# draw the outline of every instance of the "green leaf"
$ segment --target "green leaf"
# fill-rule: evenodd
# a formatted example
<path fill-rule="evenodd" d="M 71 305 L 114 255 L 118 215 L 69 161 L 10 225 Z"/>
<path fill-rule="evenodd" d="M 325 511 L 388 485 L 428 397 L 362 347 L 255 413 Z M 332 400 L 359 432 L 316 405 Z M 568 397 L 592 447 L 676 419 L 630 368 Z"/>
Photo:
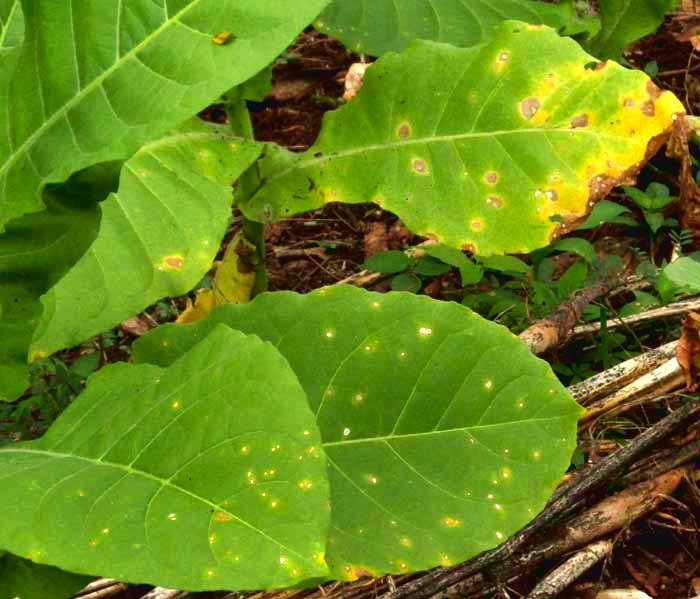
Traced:
<path fill-rule="evenodd" d="M 553 250 L 571 252 L 580 256 L 590 264 L 594 264 L 598 262 L 598 260 L 595 249 L 591 243 L 584 239 L 573 237 L 569 237 L 558 240 L 551 246 Z"/>
<path fill-rule="evenodd" d="M 332 286 L 304 295 L 285 292 L 259 295 L 251 304 L 221 306 L 204 321 L 191 325 L 165 325 L 145 335 L 134 345 L 134 360 L 169 364 L 221 322 L 272 342 L 289 361 L 305 390 L 320 429 L 329 464 L 332 507 L 327 556 L 333 577 L 351 579 L 363 570 L 375 574 L 421 570 L 440 564 L 456 563 L 497 544 L 539 513 L 567 466 L 576 440 L 576 423 L 581 411 L 556 379 L 546 363 L 534 357 L 506 328 L 486 321 L 459 304 L 403 293 L 378 294 L 347 286 Z"/>
<path fill-rule="evenodd" d="M 429 256 L 421 256 L 416 259 L 415 264 L 412 268 L 413 272 L 420 275 L 433 277 L 442 275 L 450 271 L 451 267 L 436 258 Z"/>
<path fill-rule="evenodd" d="M 586 230 L 594 228 L 604 223 L 617 224 L 631 224 L 634 226 L 639 223 L 627 217 L 621 217 L 621 215 L 632 212 L 626 207 L 608 200 L 600 200 L 593 208 L 585 222 L 577 227 L 577 230 Z"/>
<path fill-rule="evenodd" d="M 54 567 L 36 564 L 8 553 L 0 555 L 0 598 L 5 599 L 48 599 L 68 599 L 83 588 L 91 581 L 92 577 L 63 571 Z"/>
<path fill-rule="evenodd" d="M 451 247 L 440 244 L 426 247 L 427 253 L 445 263 L 459 268 L 461 282 L 463 286 L 466 286 L 478 283 L 482 279 L 483 273 L 482 267 L 472 261 L 461 251 Z"/>
<path fill-rule="evenodd" d="M 399 292 L 418 293 L 422 286 L 422 282 L 419 277 L 411 273 L 403 273 L 392 278 L 391 283 L 391 290 Z"/>
<path fill-rule="evenodd" d="M 374 272 L 391 274 L 401 272 L 407 269 L 410 263 L 410 259 L 404 252 L 395 250 L 383 251 L 370 256 L 365 262 L 364 267 Z"/>
<path fill-rule="evenodd" d="M 47 196 L 47 210 L 30 216 L 24 216 L 8 223 L 5 233 L 0 236 L 0 401 L 12 401 L 28 387 L 27 354 L 34 330 L 42 314 L 42 306 L 39 299 L 83 254 L 97 235 L 100 218 L 99 206 L 92 204 L 84 205 L 62 196 L 58 192 Z"/>
<path fill-rule="evenodd" d="M 90 379 L 87 388 L 41 439 L 0 449 L 0 470 L 11 483 L 0 486 L 0 547 L 38 563 L 134 582 L 194 590 L 279 588 L 328 572 L 322 555 L 329 514 L 326 468 L 319 437 L 304 392 L 284 358 L 269 344 L 221 326 L 166 369 L 150 365 L 110 364 Z"/>
<path fill-rule="evenodd" d="M 670 301 L 679 293 L 696 293 L 700 292 L 700 263 L 688 257 L 682 257 L 667 265 L 662 269 L 659 275 L 657 286 L 662 302 L 666 303 Z"/>
<path fill-rule="evenodd" d="M 379 56 L 389 51 L 402 51 L 415 39 L 433 40 L 463 47 L 473 46 L 489 38 L 495 26 L 505 20 L 514 19 L 536 24 L 545 24 L 572 34 L 587 30 L 591 25 L 578 18 L 571 2 L 556 5 L 532 0 L 498 0 L 497 6 L 477 0 L 334 0 L 314 23 L 315 28 L 338 39 L 354 51 Z"/>
<path fill-rule="evenodd" d="M 560 38 L 550 29 L 506 21 L 497 31 L 493 41 L 467 50 L 430 42 L 416 43 L 401 55 L 388 54 L 368 68 L 360 94 L 342 108 L 326 114 L 318 140 L 305 154 L 272 148 L 259 163 L 265 185 L 240 209 L 252 220 L 269 222 L 336 201 L 351 203 L 373 202 L 398 215 L 411 231 L 477 254 L 523 253 L 547 245 L 555 234 L 575 225 L 597 200 L 644 162 L 650 140 L 668 130 L 682 105 L 670 92 L 658 92 L 645 74 L 610 62 L 597 69 L 586 68 L 591 59 L 573 40 Z M 564 224 L 551 221 L 557 215 Z"/>
<path fill-rule="evenodd" d="M 506 272 L 513 272 L 523 274 L 531 271 L 531 267 L 520 259 L 512 256 L 492 256 L 488 257 L 478 257 L 484 268 L 497 271 Z"/>
<path fill-rule="evenodd" d="M 66 0 L 34 2 L 22 1 L 26 19 L 25 41 L 11 61 L 0 60 L 0 98 L 7 100 L 0 121 L 0 228 L 12 218 L 43 209 L 41 190 L 47 183 L 62 182 L 75 171 L 99 162 L 126 158 L 144 142 L 157 137 L 194 114 L 231 87 L 246 80 L 270 63 L 325 6 L 328 0 L 279 0 L 271 10 L 262 10 L 256 0 L 183 0 L 167 3 L 138 0 L 117 4 L 96 4 L 91 7 Z M 234 34 L 230 44 L 216 45 L 211 37 L 222 30 Z"/>
<path fill-rule="evenodd" d="M 663 22 L 665 15 L 677 5 L 679 0 L 599 0 L 598 5 L 602 24 L 600 32 L 587 44 L 587 49 L 598 58 L 605 59 L 616 59 L 620 57 L 626 45 L 656 31 L 657 27 Z"/>
<path fill-rule="evenodd" d="M 201 121 L 191 121 L 156 141 L 146 144 L 123 166 L 118 191 L 110 195 L 102 204 L 102 220 L 98 237 L 87 252 L 71 270 L 42 300 L 45 310 L 34 336 L 30 353 L 33 358 L 49 355 L 59 349 L 76 345 L 138 313 L 162 297 L 182 295 L 192 289 L 210 268 L 230 219 L 232 198 L 231 185 L 259 155 L 261 146 L 229 136 L 225 127 L 209 125 Z"/>
<path fill-rule="evenodd" d="M 588 264 L 584 261 L 577 261 L 569 267 L 557 281 L 557 294 L 560 301 L 564 301 L 573 293 L 584 286 L 588 275 Z"/>

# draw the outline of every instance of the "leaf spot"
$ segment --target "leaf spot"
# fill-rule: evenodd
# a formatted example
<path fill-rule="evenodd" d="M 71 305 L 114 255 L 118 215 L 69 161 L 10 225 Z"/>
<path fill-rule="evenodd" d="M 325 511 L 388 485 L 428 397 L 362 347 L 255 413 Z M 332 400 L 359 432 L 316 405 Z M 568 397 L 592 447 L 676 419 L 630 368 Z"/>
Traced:
<path fill-rule="evenodd" d="M 532 456 L 534 459 L 538 459 L 541 457 L 542 453 L 540 450 L 536 450 L 532 452 Z"/>
<path fill-rule="evenodd" d="M 184 264 L 184 259 L 180 256 L 174 255 L 172 256 L 166 256 L 163 261 L 165 266 L 177 270 L 181 270 Z"/>
<path fill-rule="evenodd" d="M 279 559 L 279 563 L 283 565 L 287 562 L 287 558 L 283 556 L 280 556 Z"/>
<path fill-rule="evenodd" d="M 498 59 L 501 62 L 507 62 L 510 56 L 509 52 L 504 51 L 499 54 Z"/>
<path fill-rule="evenodd" d="M 171 407 L 174 409 L 178 409 L 180 406 L 181 405 L 179 400 L 177 400 L 172 402 Z"/>
<path fill-rule="evenodd" d="M 488 499 L 493 499 L 494 495 L 491 493 L 490 492 L 487 496 Z"/>
<path fill-rule="evenodd" d="M 242 454 L 247 455 L 249 452 L 250 451 L 248 446 L 242 446 L 240 451 L 241 451 Z"/>
<path fill-rule="evenodd" d="M 167 517 L 169 520 L 174 521 L 177 519 L 177 514 L 173 512 L 174 513 L 169 513 Z"/>
<path fill-rule="evenodd" d="M 404 537 L 400 539 L 400 544 L 405 547 L 409 548 L 412 547 L 412 542 L 409 538 L 405 537 Z"/>
<path fill-rule="evenodd" d="M 551 201 L 556 201 L 558 198 L 558 194 L 556 190 L 554 189 L 548 189 L 545 193 L 546 198 Z"/>
<path fill-rule="evenodd" d="M 655 117 L 655 106 L 653 100 L 646 100 L 641 104 L 640 109 L 643 114 L 648 117 Z"/>
<path fill-rule="evenodd" d="M 350 429 L 346 427 L 346 428 L 343 429 L 343 435 L 344 437 L 348 437 L 350 434 Z"/>
<path fill-rule="evenodd" d="M 232 520 L 233 516 L 229 514 L 224 512 L 218 512 L 215 516 L 216 521 L 226 522 Z"/>
<path fill-rule="evenodd" d="M 503 468 L 502 471 L 502 477 L 505 479 L 510 478 L 512 472 L 511 471 L 509 468 Z M 506 450 L 503 450 L 507 453 L 508 452 L 507 448 Z"/>
<path fill-rule="evenodd" d="M 399 353 L 400 358 L 405 358 L 407 355 L 408 354 L 404 351 L 403 351 Z"/>
<path fill-rule="evenodd" d="M 404 122 L 399 125 L 397 130 L 397 134 L 400 139 L 407 139 L 411 134 L 411 128 L 409 122 Z"/>
<path fill-rule="evenodd" d="M 575 129 L 578 128 L 583 128 L 588 127 L 589 123 L 589 118 L 587 114 L 582 114 L 576 116 L 572 118 L 571 123 L 571 128 Z"/>
<path fill-rule="evenodd" d="M 473 231 L 477 232 L 482 230 L 483 226 L 483 220 L 478 218 L 474 219 L 470 222 L 470 227 Z"/>
<path fill-rule="evenodd" d="M 310 436 L 310 431 L 306 430 L 304 431 L 303 432 L 303 436 L 307 436 L 306 437 Z"/>
<path fill-rule="evenodd" d="M 354 400 L 357 402 L 361 402 L 365 399 L 364 398 L 363 394 L 359 393 L 357 393 L 356 395 L 355 393 Z"/>
<path fill-rule="evenodd" d="M 485 173 L 484 178 L 487 184 L 492 185 L 496 184 L 498 182 L 499 176 L 497 172 L 493 171 L 489 171 Z"/>
<path fill-rule="evenodd" d="M 427 336 L 432 335 L 433 332 L 431 328 L 425 327 L 420 327 L 418 331 L 420 335 L 422 335 Z"/>
<path fill-rule="evenodd" d="M 378 478 L 374 475 L 371 475 L 371 474 L 367 476 L 368 483 L 373 485 L 377 483 L 378 482 Z"/>
<path fill-rule="evenodd" d="M 415 158 L 412 162 L 412 167 L 415 173 L 423 175 L 429 173 L 429 170 L 427 162 L 421 159 Z"/>
<path fill-rule="evenodd" d="M 502 202 L 500 198 L 493 196 L 491 196 L 487 198 L 486 203 L 499 210 L 502 206 Z"/>
<path fill-rule="evenodd" d="M 334 337 L 335 333 L 333 331 L 329 330 L 325 332 L 325 337 L 330 338 Z"/>
<path fill-rule="evenodd" d="M 499 540 L 502 539 L 503 539 L 503 534 L 500 532 L 495 532 L 496 536 Z"/>
<path fill-rule="evenodd" d="M 450 517 L 446 517 L 442 519 L 442 524 L 447 527 L 455 527 L 459 525 L 460 521 L 457 519 Z"/>
<path fill-rule="evenodd" d="M 276 500 L 272 500 L 270 503 L 271 508 L 275 509 L 278 505 L 278 501 Z"/>
<path fill-rule="evenodd" d="M 540 102 L 536 97 L 527 98 L 520 103 L 520 112 L 522 116 L 526 119 L 531 119 L 536 114 L 540 107 Z"/>
<path fill-rule="evenodd" d="M 502 507 L 500 504 L 496 503 L 495 505 L 494 503 L 494 508 L 498 511 L 499 511 L 503 508 Z"/>
<path fill-rule="evenodd" d="M 484 383 L 484 388 L 488 390 L 492 389 L 493 385 L 493 383 L 492 379 L 486 379 Z"/>

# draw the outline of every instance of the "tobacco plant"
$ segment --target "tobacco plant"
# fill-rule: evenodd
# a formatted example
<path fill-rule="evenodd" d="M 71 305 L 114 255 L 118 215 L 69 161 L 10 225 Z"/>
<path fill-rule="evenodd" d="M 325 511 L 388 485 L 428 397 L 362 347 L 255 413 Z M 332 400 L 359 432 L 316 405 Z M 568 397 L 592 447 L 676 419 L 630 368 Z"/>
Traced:
<path fill-rule="evenodd" d="M 588 55 L 568 33 L 605 58 L 629 41 L 630 23 L 606 23 L 615 1 L 600 2 L 602 21 L 578 15 L 573 5 L 511 0 L 488 12 L 483 2 L 432 1 L 445 28 L 436 27 L 423 2 L 374 3 L 316 0 L 187 0 L 151 2 L 0 0 L 0 94 L 2 98 L 0 156 L 0 400 L 11 401 L 25 390 L 27 363 L 103 332 L 162 298 L 185 293 L 211 268 L 235 204 L 245 216 L 244 226 L 216 275 L 236 282 L 238 302 L 264 286 L 262 223 L 332 202 L 372 202 L 399 215 L 411 230 L 442 243 L 434 256 L 468 269 L 464 249 L 486 257 L 537 249 L 583 222 L 592 205 L 616 185 L 627 183 L 664 141 L 684 109 L 672 94 L 658 90 L 646 75 Z M 26 579 L 56 580 L 55 589 L 81 584 L 87 574 L 196 590 L 276 588 L 423 569 L 457 563 L 498 544 L 538 514 L 569 464 L 580 410 L 546 364 L 530 354 L 513 334 L 462 306 L 404 293 L 378 294 L 338 285 L 308 294 L 261 293 L 250 303 L 231 304 L 217 291 L 193 309 L 195 323 L 160 326 L 136 343 L 132 363 L 110 364 L 89 377 L 86 388 L 42 438 L 0 449 L 0 545 L 3 595 L 42 596 Z M 317 16 L 317 25 L 357 48 L 384 55 L 371 66 L 357 99 L 327 115 L 318 142 L 300 155 L 253 139 L 244 100 L 260 93 L 266 67 Z M 209 125 L 192 116 L 224 96 L 231 124 Z M 410 12 L 405 30 L 389 32 L 390 5 Z M 652 11 L 633 22 L 652 32 L 660 16 Z M 480 25 L 464 21 L 466 10 Z"/>

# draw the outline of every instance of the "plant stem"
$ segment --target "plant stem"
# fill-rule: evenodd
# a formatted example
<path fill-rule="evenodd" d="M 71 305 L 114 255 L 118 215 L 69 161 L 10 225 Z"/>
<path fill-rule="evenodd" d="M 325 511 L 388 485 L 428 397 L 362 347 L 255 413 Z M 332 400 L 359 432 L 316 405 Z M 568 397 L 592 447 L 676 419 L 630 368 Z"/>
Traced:
<path fill-rule="evenodd" d="M 251 266 L 255 269 L 255 280 L 251 295 L 252 297 L 267 290 L 268 282 L 265 264 L 266 249 L 265 248 L 264 227 L 262 223 L 250 220 L 242 216 L 242 232 L 245 237 L 255 248 L 255 252 L 250 257 Z M 254 133 L 249 113 L 245 101 L 234 92 L 225 102 L 225 106 L 232 132 L 247 139 L 254 140 Z M 260 178 L 256 163 L 243 173 L 239 180 L 240 190 L 238 198 L 245 202 L 260 186 Z"/>

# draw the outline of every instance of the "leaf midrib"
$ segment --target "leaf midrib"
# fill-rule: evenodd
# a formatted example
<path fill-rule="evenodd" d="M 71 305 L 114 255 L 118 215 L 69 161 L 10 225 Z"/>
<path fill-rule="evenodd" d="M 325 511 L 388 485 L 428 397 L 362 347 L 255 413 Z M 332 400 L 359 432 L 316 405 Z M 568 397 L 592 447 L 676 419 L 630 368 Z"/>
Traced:
<path fill-rule="evenodd" d="M 55 123 L 92 91 L 98 87 L 112 74 L 146 47 L 165 30 L 176 23 L 194 7 L 205 0 L 193 0 L 171 18 L 166 20 L 150 34 L 88 84 L 46 120 L 11 153 L 0 168 L 0 178 L 5 177 L 8 171 L 34 142 Z"/>
<path fill-rule="evenodd" d="M 294 162 L 288 167 L 266 177 L 265 185 L 268 185 L 270 181 L 281 178 L 295 170 L 300 170 L 309 166 L 320 164 L 333 160 L 361 154 L 365 152 L 372 152 L 432 143 L 446 142 L 520 134 L 530 134 L 565 133 L 586 134 L 598 138 L 606 138 L 619 139 L 619 137 L 594 131 L 587 131 L 583 129 L 574 130 L 566 128 L 528 128 L 526 129 L 502 130 L 475 133 L 473 132 L 447 135 L 424 137 L 408 140 L 400 140 L 354 147 L 346 150 L 331 152 L 318 158 L 311 158 Z M 317 153 L 324 150 L 320 147 L 316 146 L 306 151 L 310 154 Z"/>
<path fill-rule="evenodd" d="M 506 422 L 487 425 L 479 425 L 437 430 L 432 430 L 419 433 L 412 433 L 396 435 L 391 434 L 382 436 L 368 437 L 357 439 L 352 439 L 329 442 L 322 442 L 323 448 L 327 447 L 366 443 L 382 442 L 429 436 L 433 435 L 438 436 L 443 434 L 459 432 L 466 433 L 471 433 L 472 431 L 485 430 L 501 427 L 519 425 L 523 423 L 538 422 L 550 422 L 569 417 L 571 414 L 562 414 L 557 416 L 542 418 L 531 418 Z"/>
<path fill-rule="evenodd" d="M 312 563 L 309 559 L 282 543 L 222 506 L 173 483 L 169 480 L 161 478 L 147 472 L 133 468 L 127 465 L 95 459 L 90 457 L 71 454 L 65 454 L 48 450 L 41 450 L 8 448 L 2 450 L 1 454 L 12 453 L 36 455 L 58 459 L 73 459 L 87 462 L 92 465 L 102 467 L 109 467 L 153 481 L 159 484 L 160 488 L 169 487 L 205 504 L 215 510 L 226 514 L 239 523 L 245 526 L 282 549 L 297 556 L 306 563 Z"/>

